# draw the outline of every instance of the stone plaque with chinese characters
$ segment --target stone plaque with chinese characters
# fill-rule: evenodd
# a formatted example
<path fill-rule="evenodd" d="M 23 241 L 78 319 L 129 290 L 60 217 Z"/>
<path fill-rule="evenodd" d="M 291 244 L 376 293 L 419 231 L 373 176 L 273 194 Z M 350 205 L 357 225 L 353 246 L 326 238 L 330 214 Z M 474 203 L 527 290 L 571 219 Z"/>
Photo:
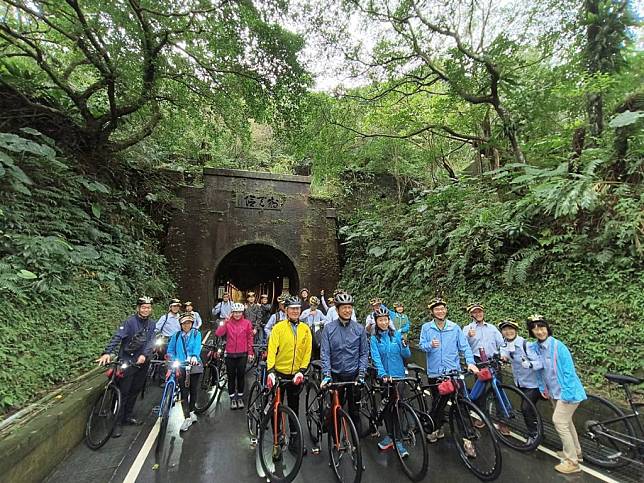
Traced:
<path fill-rule="evenodd" d="M 285 201 L 284 198 L 276 194 L 255 194 L 239 193 L 238 191 L 236 198 L 238 208 L 254 209 L 259 210 L 282 210 Z"/>

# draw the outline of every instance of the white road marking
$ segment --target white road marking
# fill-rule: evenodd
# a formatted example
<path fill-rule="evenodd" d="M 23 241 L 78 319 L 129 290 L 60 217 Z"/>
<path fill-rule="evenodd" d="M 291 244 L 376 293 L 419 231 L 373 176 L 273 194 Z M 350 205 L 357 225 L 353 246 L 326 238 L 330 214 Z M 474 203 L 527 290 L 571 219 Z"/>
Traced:
<path fill-rule="evenodd" d="M 123 482 L 124 483 L 135 483 L 137 478 L 158 435 L 160 428 L 160 418 L 157 419 L 141 449 L 127 474 Z"/>
<path fill-rule="evenodd" d="M 599 479 L 608 483 L 620 483 L 619 481 L 612 478 L 600 472 L 586 466 L 580 463 L 581 470 Z M 560 459 L 556 452 L 550 449 L 540 445 L 537 449 L 555 458 L 556 459 Z M 511 432 L 512 437 L 521 441 L 525 443 L 526 439 L 520 435 L 514 432 Z"/>
<path fill-rule="evenodd" d="M 599 479 L 608 483 L 620 483 L 619 481 L 612 478 L 600 472 L 586 466 L 580 463 L 580 467 L 582 471 L 587 473 L 594 477 Z M 556 452 L 542 446 L 539 446 L 537 449 L 559 460 L 559 458 Z"/>

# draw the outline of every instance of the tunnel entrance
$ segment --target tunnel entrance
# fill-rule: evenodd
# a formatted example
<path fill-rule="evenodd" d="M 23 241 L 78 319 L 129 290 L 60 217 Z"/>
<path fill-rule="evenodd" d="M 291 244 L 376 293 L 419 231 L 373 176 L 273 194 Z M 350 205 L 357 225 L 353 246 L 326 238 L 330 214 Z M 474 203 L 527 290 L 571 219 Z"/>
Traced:
<path fill-rule="evenodd" d="M 245 291 L 251 291 L 268 294 L 269 300 L 274 301 L 278 295 L 284 292 L 298 293 L 299 285 L 299 279 L 297 271 L 292 261 L 281 251 L 271 246 L 263 244 L 249 244 L 235 249 L 228 253 L 217 266 L 214 279 L 216 296 L 220 299 L 224 291 L 230 291 L 235 301 L 243 301 Z"/>

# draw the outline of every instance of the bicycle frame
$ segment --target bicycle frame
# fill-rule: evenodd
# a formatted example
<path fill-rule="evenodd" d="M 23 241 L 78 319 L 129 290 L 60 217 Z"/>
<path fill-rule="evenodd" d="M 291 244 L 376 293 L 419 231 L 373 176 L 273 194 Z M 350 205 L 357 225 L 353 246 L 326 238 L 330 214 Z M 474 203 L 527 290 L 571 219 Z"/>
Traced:
<path fill-rule="evenodd" d="M 632 437 L 630 435 L 610 429 L 604 430 L 600 429 L 605 425 L 609 425 L 613 423 L 630 419 L 636 419 L 641 434 L 641 427 L 639 424 L 638 414 L 634 409 L 634 413 L 628 414 L 622 416 L 599 421 L 589 426 L 595 433 L 601 436 L 604 436 L 617 442 L 625 445 L 632 449 L 644 448 L 644 440 L 636 436 Z"/>
<path fill-rule="evenodd" d="M 177 397 L 178 388 L 176 380 L 177 378 L 177 373 L 181 368 L 185 368 L 190 367 L 184 364 L 177 367 L 171 367 L 168 371 L 166 378 L 166 382 L 164 386 L 161 402 L 158 413 L 158 418 L 163 416 L 162 412 L 163 410 L 164 402 L 170 393 L 173 399 Z"/>
<path fill-rule="evenodd" d="M 487 366 L 491 372 L 492 378 L 488 381 L 482 381 L 477 378 L 472 388 L 468 391 L 464 384 L 462 385 L 467 396 L 472 401 L 476 400 L 483 395 L 489 383 L 497 400 L 502 410 L 504 417 L 509 418 L 512 413 L 512 406 L 506 394 L 500 389 L 498 380 L 496 376 L 496 369 L 490 365 L 491 366 Z"/>

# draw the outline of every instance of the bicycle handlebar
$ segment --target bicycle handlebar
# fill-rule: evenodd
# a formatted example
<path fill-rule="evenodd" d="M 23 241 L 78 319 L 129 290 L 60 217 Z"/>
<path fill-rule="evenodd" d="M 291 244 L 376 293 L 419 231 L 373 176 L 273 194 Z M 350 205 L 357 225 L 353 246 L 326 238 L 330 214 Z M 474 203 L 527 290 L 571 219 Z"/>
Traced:
<path fill-rule="evenodd" d="M 330 382 L 320 387 L 320 389 L 325 390 L 329 390 L 341 387 L 348 386 L 355 386 L 362 385 L 362 382 L 358 381 L 347 381 L 343 382 Z"/>

